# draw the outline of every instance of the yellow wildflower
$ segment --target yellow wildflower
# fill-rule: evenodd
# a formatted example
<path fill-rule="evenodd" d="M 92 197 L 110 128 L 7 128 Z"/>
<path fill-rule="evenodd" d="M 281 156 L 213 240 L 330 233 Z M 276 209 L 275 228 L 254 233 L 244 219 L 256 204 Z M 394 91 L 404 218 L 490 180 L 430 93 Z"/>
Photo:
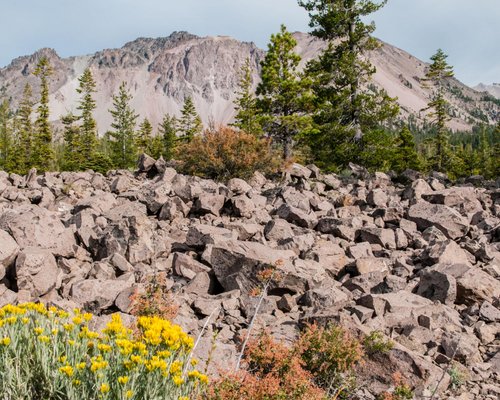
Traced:
<path fill-rule="evenodd" d="M 110 390 L 110 386 L 108 384 L 104 383 L 100 386 L 100 389 L 99 389 L 101 393 L 108 393 Z"/>

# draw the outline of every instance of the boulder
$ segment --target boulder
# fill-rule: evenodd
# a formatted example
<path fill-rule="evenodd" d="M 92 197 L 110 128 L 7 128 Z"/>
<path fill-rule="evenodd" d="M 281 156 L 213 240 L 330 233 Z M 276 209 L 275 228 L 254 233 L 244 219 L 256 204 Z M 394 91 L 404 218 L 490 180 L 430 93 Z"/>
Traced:
<path fill-rule="evenodd" d="M 37 248 L 27 247 L 20 252 L 17 258 L 15 267 L 17 282 L 17 286 L 19 290 L 25 290 L 29 292 L 33 300 L 48 293 L 57 286 L 59 275 L 59 270 L 54 255 L 48 250 Z"/>
<path fill-rule="evenodd" d="M 276 212 L 276 215 L 298 226 L 306 228 L 314 228 L 317 223 L 317 218 L 313 211 L 308 212 L 296 207 L 291 206 L 287 204 L 283 204 Z"/>
<path fill-rule="evenodd" d="M 431 269 L 422 270 L 420 277 L 420 281 L 418 286 L 417 293 L 422 296 L 434 301 L 439 301 L 444 304 L 453 305 L 457 297 L 457 286 L 456 279 L 451 275 L 447 274 Z"/>
<path fill-rule="evenodd" d="M 459 212 L 445 205 L 436 204 L 432 204 L 422 201 L 410 207 L 408 211 L 408 219 L 414 221 L 418 227 L 422 231 L 431 226 L 435 226 L 441 230 L 449 239 L 458 239 L 463 237 L 469 231 L 469 225 L 467 220 L 461 216 Z"/>
<path fill-rule="evenodd" d="M 5 276 L 6 268 L 13 264 L 19 252 L 19 247 L 14 239 L 4 230 L 0 230 L 0 281 Z"/>
<path fill-rule="evenodd" d="M 461 304 L 471 305 L 487 301 L 491 303 L 500 297 L 500 282 L 479 268 L 464 264 L 439 264 L 431 268 L 443 274 L 448 274 L 455 278 L 457 285 L 457 296 L 456 303 Z"/>
<path fill-rule="evenodd" d="M 389 200 L 389 199 L 386 193 L 383 189 L 375 189 L 371 191 L 368 194 L 366 199 L 367 203 L 373 207 L 386 207 Z"/>
<path fill-rule="evenodd" d="M 250 198 L 245 195 L 239 195 L 231 199 L 231 202 L 234 214 L 238 217 L 251 218 L 256 207 L 254 203 Z"/>
<path fill-rule="evenodd" d="M 283 219 L 279 218 L 275 218 L 267 223 L 264 229 L 264 234 L 266 239 L 269 240 L 279 242 L 277 241 L 287 240 L 293 237 L 294 235 L 292 228 L 289 222 Z"/>
<path fill-rule="evenodd" d="M 233 178 L 228 181 L 227 186 L 228 190 L 231 192 L 236 195 L 240 195 L 248 193 L 252 188 L 247 182 L 241 179 L 237 178 Z"/>
<path fill-rule="evenodd" d="M 382 258 L 370 257 L 364 257 L 356 260 L 355 268 L 356 266 L 356 272 L 360 275 L 376 272 L 389 272 L 388 264 L 387 260 Z"/>
<path fill-rule="evenodd" d="M 482 211 L 482 206 L 478 199 L 474 188 L 470 187 L 455 187 L 441 190 L 430 193 L 426 193 L 422 195 L 422 198 L 427 201 L 434 204 L 440 204 L 455 208 L 459 210 L 464 215 L 477 212 Z"/>
<path fill-rule="evenodd" d="M 210 268 L 194 259 L 194 258 L 186 254 L 180 253 L 174 253 L 173 264 L 174 272 L 179 276 L 181 276 L 190 280 L 195 278 L 198 273 L 203 272 L 210 272 Z"/>
<path fill-rule="evenodd" d="M 73 284 L 71 292 L 71 299 L 88 311 L 92 311 L 96 312 L 107 309 L 113 305 L 119 294 L 123 292 L 124 290 L 133 286 L 135 281 L 132 273 L 122 275 L 122 276 L 116 279 L 103 281 L 95 279 L 89 279 L 80 281 Z"/>
<path fill-rule="evenodd" d="M 441 264 L 469 264 L 469 259 L 467 256 L 466 251 L 461 248 L 457 243 L 452 240 L 446 240 L 432 245 L 425 250 L 421 257 L 424 262 L 428 265 Z"/>
<path fill-rule="evenodd" d="M 186 245 L 194 247 L 204 247 L 210 244 L 220 244 L 232 239 L 236 239 L 237 236 L 235 232 L 225 228 L 202 224 L 195 224 L 189 228 L 186 239 Z"/>
<path fill-rule="evenodd" d="M 219 217 L 220 212 L 224 205 L 225 201 L 225 196 L 216 194 L 203 193 L 195 200 L 194 205 L 194 211 L 198 214 L 204 215 L 205 214 L 211 214 Z"/>
<path fill-rule="evenodd" d="M 233 240 L 229 240 L 219 244 L 214 244 L 204 253 L 203 257 L 211 266 L 218 280 L 225 290 L 239 289 L 243 292 L 247 292 L 260 284 L 256 276 L 259 271 L 270 266 L 275 266 L 278 261 L 286 263 L 295 257 L 295 253 L 287 250 L 274 250 L 261 244 L 254 242 L 245 242 Z"/>
<path fill-rule="evenodd" d="M 141 154 L 137 162 L 137 167 L 139 172 L 148 172 L 155 166 L 156 160 L 144 153 L 142 154 Z"/>
<path fill-rule="evenodd" d="M 0 215 L 0 228 L 8 232 L 15 240 L 21 249 L 29 247 L 36 247 L 49 250 L 56 256 L 71 257 L 74 253 L 76 245 L 76 240 L 73 232 L 70 228 L 66 228 L 56 213 L 35 205 L 24 205 L 7 211 Z"/>
<path fill-rule="evenodd" d="M 395 233 L 392 229 L 374 228 L 362 228 L 358 230 L 358 234 L 361 241 L 366 242 L 373 244 L 378 244 L 388 249 L 396 249 L 396 242 Z"/>

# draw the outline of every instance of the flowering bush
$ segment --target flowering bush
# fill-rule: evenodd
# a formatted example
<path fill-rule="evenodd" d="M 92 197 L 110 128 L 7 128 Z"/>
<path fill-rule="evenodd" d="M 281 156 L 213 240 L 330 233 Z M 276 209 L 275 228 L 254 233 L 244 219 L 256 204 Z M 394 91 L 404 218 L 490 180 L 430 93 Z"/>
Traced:
<path fill-rule="evenodd" d="M 5 400 L 38 399 L 48 400 L 137 399 L 163 399 L 188 400 L 208 381 L 207 377 L 191 367 L 196 362 L 189 362 L 190 351 L 194 341 L 182 331 L 180 327 L 158 317 L 139 317 L 135 333 L 123 326 L 120 315 L 115 314 L 101 334 L 93 331 L 88 327 L 93 315 L 76 310 L 71 314 L 53 307 L 47 309 L 43 304 L 27 303 L 16 306 L 8 305 L 0 309 L 0 392 Z"/>

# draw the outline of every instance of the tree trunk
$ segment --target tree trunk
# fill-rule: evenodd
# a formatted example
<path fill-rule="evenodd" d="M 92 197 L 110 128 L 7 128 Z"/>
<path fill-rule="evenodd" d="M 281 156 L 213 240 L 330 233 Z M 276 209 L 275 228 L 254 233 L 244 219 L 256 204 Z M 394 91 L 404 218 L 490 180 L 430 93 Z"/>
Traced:
<path fill-rule="evenodd" d="M 292 137 L 288 135 L 287 135 L 284 140 L 283 143 L 283 158 L 285 161 L 290 159 L 292 155 L 292 148 L 293 144 Z"/>

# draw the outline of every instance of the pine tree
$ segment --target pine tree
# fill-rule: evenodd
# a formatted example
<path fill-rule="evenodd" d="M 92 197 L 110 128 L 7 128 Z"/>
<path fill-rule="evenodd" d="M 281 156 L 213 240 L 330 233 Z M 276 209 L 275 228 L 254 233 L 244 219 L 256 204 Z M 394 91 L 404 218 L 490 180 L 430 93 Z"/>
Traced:
<path fill-rule="evenodd" d="M 111 158 L 114 166 L 123 169 L 135 166 L 137 150 L 135 143 L 135 127 L 138 116 L 131 107 L 129 103 L 132 97 L 126 87 L 126 83 L 122 82 L 117 95 L 113 96 L 113 109 L 109 110 L 113 118 L 113 122 L 111 126 L 113 130 L 109 132 L 109 143 L 111 150 Z"/>
<path fill-rule="evenodd" d="M 8 100 L 3 100 L 0 104 L 0 169 L 8 172 L 12 172 L 12 168 L 11 161 L 12 157 L 11 153 L 13 152 L 14 144 L 12 128 L 11 126 L 12 118 L 10 107 Z"/>
<path fill-rule="evenodd" d="M 81 156 L 79 152 L 80 147 L 79 143 L 81 136 L 80 127 L 76 123 L 80 118 L 71 113 L 69 113 L 61 118 L 64 128 L 64 142 L 61 168 L 66 171 L 75 171 L 81 168 Z"/>
<path fill-rule="evenodd" d="M 234 103 L 236 112 L 235 121 L 232 125 L 248 133 L 256 135 L 262 135 L 262 129 L 260 122 L 257 105 L 257 101 L 253 89 L 252 70 L 250 60 L 250 58 L 247 58 L 245 63 L 242 67 L 239 82 L 237 96 Z"/>
<path fill-rule="evenodd" d="M 39 61 L 33 74 L 40 79 L 40 88 L 41 96 L 37 110 L 37 118 L 35 122 L 35 133 L 32 162 L 31 164 L 37 167 L 39 172 L 44 172 L 53 168 L 54 160 L 54 152 L 52 146 L 52 130 L 49 121 L 49 86 L 48 81 L 53 72 L 52 68 L 47 57 L 42 57 Z"/>
<path fill-rule="evenodd" d="M 282 24 L 280 33 L 272 35 L 265 59 L 261 62 L 262 68 L 261 75 L 262 81 L 257 88 L 258 106 L 262 113 L 264 130 L 283 147 L 283 157 L 286 161 L 291 157 L 294 137 L 302 131 L 310 127 L 311 117 L 305 113 L 307 106 L 311 104 L 310 81 L 299 72 L 298 68 L 301 58 L 293 51 L 297 43 L 290 32 Z"/>
<path fill-rule="evenodd" d="M 152 146 L 153 138 L 153 128 L 150 122 L 147 118 L 144 118 L 143 122 L 140 124 L 136 139 L 136 143 L 137 149 L 139 154 L 145 153 L 151 155 Z"/>
<path fill-rule="evenodd" d="M 396 140 L 395 147 L 396 145 L 395 156 L 395 160 L 394 158 L 392 168 L 397 172 L 402 172 L 407 169 L 419 170 L 422 168 L 416 148 L 414 137 L 408 126 L 404 126 L 400 131 Z"/>
<path fill-rule="evenodd" d="M 22 174 L 26 174 L 32 166 L 32 159 L 34 135 L 33 132 L 32 119 L 33 107 L 32 90 L 31 86 L 27 83 L 24 88 L 22 100 L 21 100 L 17 114 L 19 122 L 18 142 L 18 146 L 16 146 L 16 157 L 18 164 L 18 171 Z"/>
<path fill-rule="evenodd" d="M 434 110 L 429 114 L 434 120 L 434 124 L 436 128 L 437 132 L 434 142 L 435 148 L 435 155 L 433 158 L 431 167 L 439 171 L 445 171 L 450 159 L 450 153 L 448 133 L 446 123 L 451 119 L 448 115 L 448 108 L 449 104 L 444 95 L 444 83 L 447 78 L 453 77 L 453 68 L 448 64 L 446 60 L 448 56 L 440 49 L 431 57 L 432 63 L 428 69 L 424 81 L 426 87 L 430 82 L 435 88 L 427 109 Z"/>
<path fill-rule="evenodd" d="M 177 142 L 178 121 L 176 117 L 166 114 L 163 119 L 159 127 L 159 133 L 162 140 L 162 155 L 165 160 L 168 161 L 172 159 L 174 155 Z"/>
<path fill-rule="evenodd" d="M 203 127 L 201 119 L 197 113 L 195 106 L 191 97 L 185 97 L 183 108 L 181 112 L 182 115 L 179 121 L 179 127 L 180 139 L 185 142 L 190 142 L 194 136 L 202 132 Z"/>
<path fill-rule="evenodd" d="M 87 68 L 79 79 L 79 87 L 76 92 L 82 95 L 78 108 L 81 112 L 81 123 L 79 139 L 75 142 L 81 161 L 80 169 L 88 169 L 93 162 L 97 148 L 98 141 L 96 120 L 93 117 L 93 112 L 96 108 L 96 103 L 92 96 L 96 91 L 96 85 L 91 72 L 89 68 Z"/>
<path fill-rule="evenodd" d="M 362 89 L 376 71 L 366 57 L 368 52 L 377 48 L 379 44 L 371 35 L 375 29 L 374 24 L 365 24 L 362 18 L 382 8 L 387 1 L 378 4 L 369 0 L 299 0 L 299 4 L 308 11 L 313 35 L 327 42 L 327 46 L 318 58 L 308 63 L 307 71 L 313 80 L 313 90 L 316 97 L 316 111 L 314 118 L 317 128 L 309 133 L 308 141 L 319 165 L 332 169 L 340 169 L 351 161 L 355 161 L 359 151 L 358 140 L 369 130 L 379 128 L 386 121 L 397 115 L 399 109 L 395 103 L 383 90 Z"/>

